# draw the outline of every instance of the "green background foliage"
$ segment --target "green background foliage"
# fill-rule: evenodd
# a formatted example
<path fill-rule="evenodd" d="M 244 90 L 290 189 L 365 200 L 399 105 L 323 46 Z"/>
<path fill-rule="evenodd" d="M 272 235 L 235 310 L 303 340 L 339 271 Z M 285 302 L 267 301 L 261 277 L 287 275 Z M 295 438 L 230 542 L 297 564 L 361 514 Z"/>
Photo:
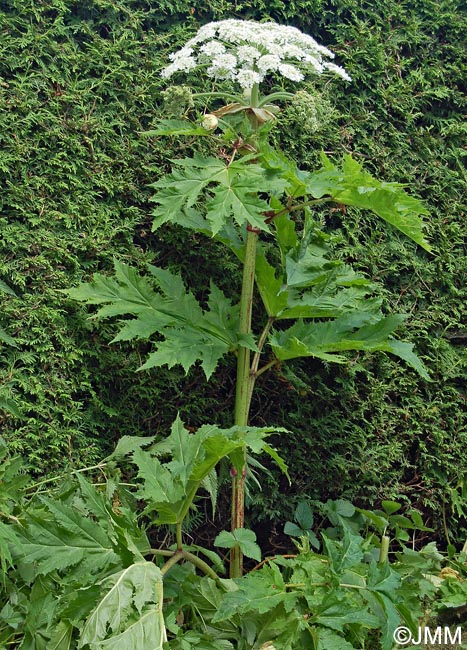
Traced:
<path fill-rule="evenodd" d="M 134 373 L 148 350 L 141 344 L 110 344 L 114 331 L 87 321 L 87 312 L 59 291 L 89 279 L 93 271 L 112 271 L 113 257 L 142 269 L 147 262 L 187 272 L 200 293 L 211 276 L 220 288 L 231 289 L 239 270 L 217 245 L 170 226 L 151 234 L 150 186 L 190 144 L 140 136 L 163 116 L 161 92 L 167 86 L 158 73 L 168 57 L 202 22 L 229 17 L 268 18 L 300 27 L 333 49 L 354 80 L 351 84 L 322 80 L 304 86 L 308 92 L 281 113 L 276 136 L 302 167 L 315 168 L 322 148 L 333 158 L 349 151 L 376 177 L 405 184 L 429 205 L 429 234 L 436 252 L 432 256 L 353 208 L 323 210 L 319 218 L 343 240 L 337 249 L 342 258 L 382 285 L 388 310 L 410 313 L 405 334 L 414 342 L 430 370 L 432 382 L 422 381 L 414 372 L 386 357 L 351 356 L 347 367 L 329 368 L 314 360 L 297 362 L 292 370 L 261 377 L 251 425 L 281 425 L 292 431 L 275 442 L 294 474 L 292 489 L 275 473 L 251 499 L 251 521 L 270 520 L 265 532 L 292 515 L 295 496 L 306 494 L 312 498 L 345 497 L 369 506 L 383 498 L 399 499 L 421 509 L 431 525 L 439 530 L 444 505 L 453 538 L 464 535 L 467 524 L 462 503 L 453 511 L 451 503 L 461 488 L 467 462 L 466 330 L 465 143 L 465 81 L 462 67 L 466 18 L 458 2 L 451 0 L 409 2 L 348 0 L 299 0 L 295 2 L 163 2 L 87 0 L 83 2 L 10 0 L 1 2 L 0 111 L 2 204 L 0 220 L 0 277 L 18 296 L 2 295 L 1 325 L 19 346 L 1 348 L 2 396 L 14 398 L 22 416 L 2 415 L 3 434 L 12 449 L 23 452 L 38 472 L 58 472 L 66 459 L 76 465 L 88 464 L 111 450 L 120 435 L 166 435 L 177 411 L 191 428 L 213 420 L 230 427 L 235 369 L 223 363 L 209 388 L 199 367 L 185 377 L 180 368 Z M 195 87 L 203 90 L 203 80 L 194 78 Z"/>

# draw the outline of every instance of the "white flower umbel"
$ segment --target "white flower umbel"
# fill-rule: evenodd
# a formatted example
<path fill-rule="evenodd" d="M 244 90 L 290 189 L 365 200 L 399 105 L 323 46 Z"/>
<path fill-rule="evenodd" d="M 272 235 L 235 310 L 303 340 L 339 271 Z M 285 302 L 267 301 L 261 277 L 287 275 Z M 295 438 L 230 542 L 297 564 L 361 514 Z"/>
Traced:
<path fill-rule="evenodd" d="M 279 75 L 293 81 L 302 81 L 306 73 L 320 74 L 328 71 L 350 81 L 349 76 L 344 69 L 328 60 L 335 57 L 329 49 L 320 45 L 310 36 L 293 27 L 280 25 L 271 22 L 265 23 L 229 19 L 204 25 L 193 38 L 179 51 L 171 56 L 172 63 L 162 71 L 162 76 L 168 78 L 177 72 L 187 72 L 199 66 L 205 66 L 207 75 L 216 80 L 229 80 L 235 82 L 245 91 L 250 92 L 252 88 L 263 81 L 267 75 Z"/>

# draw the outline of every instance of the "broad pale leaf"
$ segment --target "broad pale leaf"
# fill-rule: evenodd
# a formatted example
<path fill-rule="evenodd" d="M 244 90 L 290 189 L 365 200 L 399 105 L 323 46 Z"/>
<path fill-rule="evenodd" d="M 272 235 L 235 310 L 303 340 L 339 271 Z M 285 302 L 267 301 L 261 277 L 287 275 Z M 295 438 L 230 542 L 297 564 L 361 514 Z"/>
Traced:
<path fill-rule="evenodd" d="M 60 621 L 58 625 L 55 628 L 48 645 L 48 650 L 70 650 L 72 641 L 73 628 L 72 624 L 68 621 Z"/>
<path fill-rule="evenodd" d="M 162 614 L 163 596 L 162 575 L 160 569 L 154 563 L 143 561 L 134 564 L 121 571 L 106 578 L 101 584 L 106 593 L 89 616 L 81 632 L 78 648 L 82 648 L 88 644 L 92 650 L 139 650 L 146 648 L 153 650 L 162 650 L 166 637 L 165 627 Z"/>

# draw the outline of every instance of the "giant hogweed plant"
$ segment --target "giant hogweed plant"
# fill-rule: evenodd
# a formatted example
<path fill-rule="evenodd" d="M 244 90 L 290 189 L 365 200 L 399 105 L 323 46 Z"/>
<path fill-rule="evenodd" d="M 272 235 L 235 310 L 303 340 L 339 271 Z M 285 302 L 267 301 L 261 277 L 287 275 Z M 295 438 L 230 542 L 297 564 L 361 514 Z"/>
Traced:
<path fill-rule="evenodd" d="M 277 559 L 242 577 L 244 555 L 259 561 L 261 557 L 254 533 L 244 528 L 244 492 L 249 458 L 265 451 L 285 473 L 287 468 L 267 438 L 278 429 L 249 427 L 249 410 L 256 379 L 274 366 L 301 357 L 314 357 L 327 362 L 344 363 L 347 351 L 386 352 L 402 359 L 426 378 L 426 371 L 410 344 L 393 336 L 405 315 L 384 315 L 375 288 L 364 276 L 332 256 L 333 241 L 313 215 L 313 207 L 332 202 L 370 210 L 429 251 L 420 218 L 425 209 L 398 185 L 376 180 L 348 155 L 340 168 L 324 156 L 321 170 L 305 173 L 267 140 L 281 102 L 292 96 L 279 90 L 264 96 L 262 82 L 281 76 L 298 83 L 306 73 L 334 73 L 348 80 L 346 73 L 330 61 L 332 53 L 294 28 L 229 20 L 207 25 L 173 57 L 164 77 L 201 68 L 216 81 L 231 83 L 232 93 L 211 93 L 211 99 L 228 101 L 196 124 L 187 120 L 165 120 L 148 136 L 182 135 L 210 138 L 213 154 L 175 160 L 172 172 L 156 182 L 154 229 L 171 222 L 216 239 L 243 265 L 243 278 L 238 305 L 211 281 L 207 302 L 201 303 L 186 286 L 182 275 L 150 265 L 145 277 L 116 260 L 114 278 L 101 275 L 69 292 L 74 299 L 100 306 L 94 318 L 124 317 L 114 340 L 151 339 L 154 347 L 141 369 L 181 364 L 186 371 L 199 362 L 208 380 L 222 357 L 231 354 L 237 365 L 236 396 L 232 427 L 227 430 L 208 423 L 191 434 L 177 418 L 167 439 L 123 437 L 111 457 L 94 469 L 104 473 L 103 485 L 91 485 L 78 471 L 50 499 L 37 485 L 4 494 L 2 514 L 10 525 L 0 528 L 5 595 L 0 640 L 8 646 L 21 639 L 19 648 L 83 648 L 87 650 L 187 648 L 321 649 L 363 647 L 369 631 L 379 629 L 384 650 L 392 647 L 391 633 L 402 619 L 415 626 L 406 599 L 417 600 L 403 582 L 404 575 L 387 562 L 387 539 L 374 560 L 375 537 L 361 538 L 357 529 L 344 527 L 341 541 L 323 537 L 323 556 L 311 552 L 306 535 L 300 540 L 297 558 Z M 224 562 L 214 551 L 184 543 L 183 526 L 203 489 L 215 505 L 217 490 L 216 465 L 229 458 L 233 480 L 231 530 L 220 532 L 214 544 L 230 551 L 230 579 L 221 578 Z M 142 522 L 175 527 L 175 545 L 171 548 L 152 548 Z M 116 466 L 128 457 L 138 470 L 131 485 L 123 484 Z M 258 322 L 252 325 L 253 301 L 264 308 Z M 8 460 L 3 471 L 16 478 L 18 467 Z M 142 521 L 135 514 L 139 503 L 144 504 Z"/>
<path fill-rule="evenodd" d="M 220 359 L 229 353 L 236 356 L 237 370 L 234 424 L 240 428 L 248 425 L 251 398 L 257 378 L 275 365 L 300 357 L 315 357 L 327 362 L 343 363 L 347 351 L 384 351 L 400 357 L 426 378 L 425 368 L 413 351 L 412 344 L 395 339 L 394 332 L 405 319 L 405 315 L 383 315 L 380 302 L 370 281 L 347 265 L 332 258 L 328 237 L 313 217 L 313 207 L 332 202 L 370 210 L 429 251 L 419 216 L 426 210 L 399 185 L 376 180 L 348 155 L 339 169 L 323 154 L 323 167 L 315 172 L 304 172 L 267 142 L 278 108 L 275 102 L 288 100 L 292 95 L 286 92 L 261 93 L 263 82 L 277 76 L 299 83 L 306 73 L 331 73 L 350 80 L 344 70 L 332 62 L 333 53 L 293 27 L 232 20 L 207 24 L 179 51 L 171 55 L 172 63 L 161 73 L 166 77 L 201 69 L 215 81 L 230 82 L 234 89 L 240 85 L 241 93 L 205 93 L 213 98 L 226 98 L 229 102 L 204 117 L 202 125 L 169 119 L 147 135 L 187 135 L 213 138 L 219 155 L 175 159 L 173 171 L 156 182 L 154 229 L 172 222 L 221 241 L 244 265 L 240 301 L 235 306 L 213 281 L 204 307 L 186 287 L 181 275 L 150 265 L 147 278 L 117 261 L 115 279 L 96 274 L 94 281 L 69 292 L 73 298 L 102 306 L 94 317 L 128 316 L 114 340 L 159 337 L 141 369 L 181 364 L 186 371 L 199 361 L 208 380 Z M 233 479 L 232 510 L 232 531 L 243 529 L 245 466 Z M 252 313 L 255 283 L 263 305 L 262 320 L 252 327 Z M 233 548 L 231 560 L 231 577 L 242 575 L 242 560 L 238 547 Z"/>

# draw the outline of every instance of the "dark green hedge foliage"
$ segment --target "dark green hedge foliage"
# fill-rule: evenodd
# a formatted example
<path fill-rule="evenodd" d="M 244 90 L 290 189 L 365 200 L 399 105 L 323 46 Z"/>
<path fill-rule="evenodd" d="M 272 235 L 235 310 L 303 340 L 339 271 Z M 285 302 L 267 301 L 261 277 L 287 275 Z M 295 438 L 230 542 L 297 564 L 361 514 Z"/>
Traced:
<path fill-rule="evenodd" d="M 161 113 L 161 92 L 165 86 L 159 74 L 169 52 L 177 48 L 202 22 L 228 17 L 265 18 L 296 25 L 332 48 L 353 78 L 353 83 L 318 81 L 306 89 L 316 94 L 317 118 L 303 126 L 299 105 L 281 113 L 277 138 L 304 167 L 316 165 L 321 148 L 338 157 L 342 151 L 352 152 L 378 177 L 405 183 L 430 207 L 429 230 L 436 252 L 432 257 L 357 211 L 326 210 L 320 215 L 324 224 L 343 234 L 339 253 L 382 285 L 388 308 L 410 313 L 406 332 L 430 368 L 433 382 L 422 382 L 413 372 L 384 357 L 352 357 L 345 368 L 327 368 L 316 362 L 303 362 L 263 378 L 253 409 L 253 424 L 276 423 L 293 431 L 277 442 L 297 482 L 290 488 L 274 475 L 253 498 L 251 520 L 283 521 L 291 516 L 297 494 L 322 499 L 344 496 L 369 506 L 383 498 L 398 498 L 420 508 L 436 528 L 441 526 L 443 507 L 454 539 L 465 534 L 466 520 L 462 505 L 453 510 L 467 467 L 466 347 L 467 337 L 467 263 L 465 225 L 465 49 L 466 14 L 454 0 L 403 2 L 395 0 L 317 0 L 232 2 L 109 0 L 0 1 L 0 116 L 2 204 L 0 219 L 0 278 L 14 288 L 19 297 L 2 296 L 1 325 L 16 338 L 18 348 L 1 348 L 2 393 L 14 397 L 24 417 L 3 416 L 3 433 L 12 448 L 25 453 L 39 472 L 60 472 L 65 462 L 87 465 L 109 451 L 120 434 L 164 433 L 178 411 L 190 427 L 215 419 L 228 426 L 233 398 L 234 369 L 224 365 L 209 388 L 197 370 L 186 378 L 179 370 L 134 374 L 144 348 L 110 344 L 112 328 L 96 328 L 81 308 L 66 299 L 60 290 L 88 278 L 94 270 L 111 269 L 113 256 L 141 267 L 147 262 L 190 268 L 190 277 L 200 289 L 211 274 L 221 286 L 224 277 L 235 278 L 236 266 L 211 242 L 198 241 L 174 228 L 151 235 L 150 183 L 164 171 L 183 143 L 144 139 L 138 134 L 153 125 Z"/>

